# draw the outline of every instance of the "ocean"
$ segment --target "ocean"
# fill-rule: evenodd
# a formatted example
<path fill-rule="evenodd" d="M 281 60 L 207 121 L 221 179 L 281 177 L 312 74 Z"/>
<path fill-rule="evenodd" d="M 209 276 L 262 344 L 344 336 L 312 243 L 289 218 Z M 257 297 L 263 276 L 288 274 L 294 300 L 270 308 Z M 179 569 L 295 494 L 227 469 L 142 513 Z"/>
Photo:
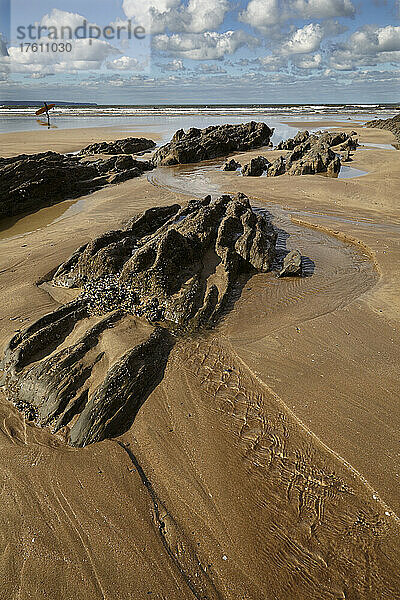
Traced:
<path fill-rule="evenodd" d="M 235 124 L 250 120 L 263 121 L 276 129 L 280 139 L 285 136 L 290 137 L 294 129 L 283 126 L 282 121 L 306 120 L 310 121 L 333 120 L 338 121 L 355 120 L 361 123 L 376 118 L 387 118 L 398 113 L 397 107 L 377 104 L 361 104 L 359 105 L 301 105 L 223 106 L 123 106 L 57 107 L 51 111 L 51 122 L 53 127 L 65 129 L 88 127 L 118 127 L 125 133 L 137 131 L 160 132 L 166 140 L 179 128 L 186 129 L 193 126 L 201 128 L 227 122 Z M 45 119 L 38 119 L 35 115 L 36 107 L 8 107 L 0 104 L 0 133 L 39 130 L 45 123 Z"/>

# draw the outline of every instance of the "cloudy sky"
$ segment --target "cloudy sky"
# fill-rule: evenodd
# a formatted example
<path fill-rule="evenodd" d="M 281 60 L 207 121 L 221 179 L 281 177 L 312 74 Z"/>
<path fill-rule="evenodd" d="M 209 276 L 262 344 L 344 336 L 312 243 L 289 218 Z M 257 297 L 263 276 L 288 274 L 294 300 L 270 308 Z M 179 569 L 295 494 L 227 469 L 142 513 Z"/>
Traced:
<path fill-rule="evenodd" d="M 45 89 L 47 99 L 82 101 L 114 104 L 241 103 L 355 103 L 400 102 L 400 0 L 83 0 L 39 0 L 29 3 L 24 0 L 0 0 L 0 100 L 42 99 Z"/>

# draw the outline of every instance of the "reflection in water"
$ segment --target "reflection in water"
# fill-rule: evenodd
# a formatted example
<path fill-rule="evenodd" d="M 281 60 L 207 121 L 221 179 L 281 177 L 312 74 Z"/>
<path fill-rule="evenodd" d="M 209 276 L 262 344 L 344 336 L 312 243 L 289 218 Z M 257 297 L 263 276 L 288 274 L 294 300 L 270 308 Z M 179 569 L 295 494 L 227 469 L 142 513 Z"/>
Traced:
<path fill-rule="evenodd" d="M 397 146 L 394 144 L 389 144 L 369 143 L 364 143 L 359 149 L 363 150 L 367 150 L 371 148 L 375 148 L 389 150 L 398 150 Z"/>
<path fill-rule="evenodd" d="M 67 200 L 52 206 L 43 208 L 34 213 L 24 214 L 20 214 L 16 216 L 0 219 L 0 240 L 16 238 L 43 228 L 61 219 L 80 211 L 83 205 L 82 200 Z"/>
<path fill-rule="evenodd" d="M 368 172 L 352 167 L 342 165 L 340 172 L 338 176 L 339 179 L 349 179 L 363 176 L 368 175 Z"/>
<path fill-rule="evenodd" d="M 127 134 L 131 126 L 133 130 L 150 131 L 163 131 L 163 139 L 161 143 L 165 143 L 177 129 L 182 128 L 186 129 L 192 126 L 201 128 L 211 125 L 216 125 L 228 121 L 234 124 L 244 122 L 244 115 L 232 114 L 217 115 L 195 114 L 181 116 L 159 116 L 134 117 L 128 122 L 125 117 L 120 116 L 109 122 L 105 122 L 105 117 L 94 116 L 88 117 L 78 117 L 74 123 L 62 116 L 58 122 L 61 127 L 79 127 L 91 125 L 120 125 L 121 131 Z M 207 177 L 210 172 L 220 169 L 225 160 L 221 159 L 197 164 L 172 167 L 160 167 L 148 174 L 148 180 L 154 185 L 185 194 L 200 197 L 208 193 L 216 195 L 220 191 L 217 185 L 211 183 Z M 0 220 L 0 239 L 4 239 L 23 235 L 47 226 L 59 220 L 81 212 L 85 199 L 77 200 L 65 201 L 53 206 L 41 209 L 33 214 L 14 217 Z M 256 121 L 264 121 L 276 129 L 272 140 L 275 146 L 283 139 L 293 136 L 296 128 L 280 122 L 282 116 L 260 115 L 252 115 L 251 118 Z M 367 172 L 347 166 L 343 166 L 338 179 L 346 179 L 364 176 Z M 14 117 L 12 124 L 5 123 L 3 117 L 0 129 L 5 125 L 5 130 L 15 126 Z M 309 115 L 308 120 L 316 119 L 320 120 L 324 119 L 323 115 Z M 393 148 L 392 146 L 381 144 L 368 144 L 368 146 Z M 336 115 L 335 120 L 340 119 L 344 121 L 343 117 Z M 325 117 L 331 120 L 333 116 Z"/>
<path fill-rule="evenodd" d="M 150 171 L 147 176 L 148 181 L 154 185 L 161 188 L 197 197 L 203 197 L 208 194 L 215 195 L 220 191 L 219 186 L 212 184 L 208 178 L 208 174 L 220 168 L 225 160 L 206 161 L 192 165 L 181 165 L 166 167 L 157 167 L 154 171 Z"/>

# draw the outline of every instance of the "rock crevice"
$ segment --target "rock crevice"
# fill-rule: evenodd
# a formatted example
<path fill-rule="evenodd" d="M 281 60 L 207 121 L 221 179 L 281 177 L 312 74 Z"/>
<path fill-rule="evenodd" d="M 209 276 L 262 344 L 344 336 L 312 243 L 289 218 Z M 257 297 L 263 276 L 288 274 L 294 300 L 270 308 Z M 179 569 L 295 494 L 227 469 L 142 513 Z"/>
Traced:
<path fill-rule="evenodd" d="M 41 426 L 51 426 L 54 433 L 67 426 L 69 444 L 82 446 L 121 434 L 129 428 L 142 404 L 162 379 L 168 357 L 177 337 L 214 325 L 223 317 L 252 273 L 270 271 L 275 255 L 276 232 L 267 219 L 253 211 L 246 196 L 240 194 L 235 197 L 225 196 L 212 200 L 210 196 L 189 202 L 184 208 L 176 205 L 151 209 L 128 222 L 124 229 L 108 232 L 80 247 L 53 275 L 53 285 L 79 289 L 80 294 L 77 299 L 44 316 L 25 330 L 16 334 L 6 347 L 2 364 L 4 372 L 3 384 L 6 395 L 29 418 Z"/>

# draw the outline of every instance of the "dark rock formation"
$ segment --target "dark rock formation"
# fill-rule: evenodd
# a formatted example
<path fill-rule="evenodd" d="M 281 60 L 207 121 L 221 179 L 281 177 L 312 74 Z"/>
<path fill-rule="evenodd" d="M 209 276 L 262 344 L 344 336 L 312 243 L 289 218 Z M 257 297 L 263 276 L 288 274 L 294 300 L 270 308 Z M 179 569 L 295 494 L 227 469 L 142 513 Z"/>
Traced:
<path fill-rule="evenodd" d="M 324 173 L 330 176 L 335 176 L 340 172 L 341 164 L 341 158 L 331 149 L 340 144 L 342 144 L 341 148 L 348 151 L 357 149 L 358 141 L 352 137 L 357 134 L 354 131 L 349 134 L 342 132 L 327 132 L 321 131 L 314 134 L 305 131 L 299 133 L 293 138 L 280 143 L 277 149 L 282 149 L 291 150 L 286 155 L 278 158 L 270 167 L 267 173 L 269 177 L 281 175 L 285 173 L 292 175 L 300 175 Z M 344 159 L 349 160 L 347 152 Z"/>
<path fill-rule="evenodd" d="M 350 134 L 343 132 L 322 132 L 318 137 L 320 144 L 328 146 L 330 148 L 338 146 L 340 144 L 342 144 L 351 138 Z"/>
<path fill-rule="evenodd" d="M 226 161 L 223 167 L 223 170 L 226 171 L 235 171 L 241 168 L 241 164 L 233 159 Z"/>
<path fill-rule="evenodd" d="M 76 300 L 57 309 L 14 336 L 7 346 L 1 367 L 5 373 L 3 383 L 6 395 L 27 417 L 42 426 L 50 425 L 55 432 L 67 425 L 70 445 L 81 446 L 123 433 L 130 427 L 140 406 L 161 380 L 176 334 L 184 335 L 201 327 L 214 325 L 226 312 L 251 273 L 269 271 L 275 255 L 276 233 L 264 216 L 254 214 L 245 195 L 191 201 L 184 209 L 177 205 L 152 209 L 130 221 L 124 229 L 108 232 L 78 249 L 56 272 L 53 279 L 53 285 L 81 288 L 81 294 Z M 109 343 L 110 330 L 125 337 L 119 355 L 115 356 L 118 345 Z"/>
<path fill-rule="evenodd" d="M 294 138 L 290 138 L 286 141 L 282 140 L 277 146 L 277 150 L 292 150 L 300 144 L 302 144 L 308 140 L 311 134 L 307 131 L 299 131 Z"/>
<path fill-rule="evenodd" d="M 145 138 L 139 138 L 129 137 L 123 139 L 107 142 L 94 143 L 87 146 L 80 151 L 79 155 L 108 154 L 112 155 L 125 154 L 138 154 L 153 149 L 156 145 L 155 141 Z"/>
<path fill-rule="evenodd" d="M 349 137 L 344 143 L 340 145 L 339 150 L 342 151 L 356 151 L 359 145 L 358 141 L 359 140 L 352 137 Z"/>
<path fill-rule="evenodd" d="M 88 162 L 76 156 L 64 155 L 53 152 L 40 153 L 42 154 L 22 155 L 10 158 L 0 158 L 0 217 L 12 216 L 25 212 L 33 211 L 44 206 L 48 206 L 64 200 L 81 196 L 89 193 L 111 183 L 115 183 L 139 176 L 144 172 L 154 167 L 150 162 L 134 160 L 131 156 L 117 156 L 104 160 L 98 160 L 94 162 Z"/>
<path fill-rule="evenodd" d="M 341 161 L 344 162 L 349 162 L 352 160 L 351 155 L 351 154 L 350 150 L 346 150 L 341 153 Z"/>
<path fill-rule="evenodd" d="M 298 250 L 294 250 L 289 252 L 284 259 L 282 268 L 277 277 L 292 276 L 300 276 L 302 273 L 302 258 L 300 253 Z"/>
<path fill-rule="evenodd" d="M 267 173 L 268 177 L 274 177 L 282 175 L 286 172 L 286 166 L 284 157 L 280 156 L 272 163 L 268 169 Z"/>
<path fill-rule="evenodd" d="M 268 145 L 273 132 L 265 123 L 257 123 L 253 121 L 245 124 L 213 126 L 203 129 L 192 128 L 185 132 L 181 129 L 176 132 L 170 142 L 158 149 L 154 155 L 153 159 L 154 165 L 173 165 L 198 162 L 222 156 L 239 151 L 246 151 Z"/>
<path fill-rule="evenodd" d="M 398 142 L 400 142 L 400 114 L 388 119 L 378 119 L 365 123 L 365 126 L 371 128 L 376 128 L 390 131 L 394 134 Z"/>
<path fill-rule="evenodd" d="M 258 156 L 250 160 L 250 162 L 243 167 L 242 172 L 242 176 L 253 176 L 258 177 L 262 175 L 268 169 L 271 164 L 266 158 L 262 156 Z"/>
<path fill-rule="evenodd" d="M 100 305 L 105 301 L 110 311 L 110 296 L 107 292 L 108 282 L 114 286 L 114 280 L 109 280 L 110 275 L 118 275 L 119 293 L 114 309 L 121 307 L 121 298 L 129 298 L 129 310 L 134 314 L 145 317 L 151 322 L 160 322 L 173 329 L 189 328 L 215 320 L 230 293 L 232 283 L 236 281 L 240 272 L 256 269 L 260 271 L 269 270 L 273 256 L 276 235 L 266 220 L 254 214 L 245 195 L 233 199 L 229 196 L 223 196 L 213 202 L 209 196 L 201 201 L 192 201 L 182 210 L 178 205 L 155 209 L 149 218 L 148 212 L 128 224 L 125 229 L 106 233 L 78 250 L 56 273 L 53 280 L 55 284 L 71 287 L 85 287 L 85 297 L 95 304 L 96 298 L 100 298 L 99 311 L 104 312 Z M 212 268 L 216 277 L 207 278 L 203 272 Z M 143 234 L 143 222 L 147 226 Z"/>
<path fill-rule="evenodd" d="M 337 174 L 340 172 L 341 164 L 340 158 L 327 146 L 320 146 L 318 145 L 307 152 L 300 158 L 292 161 L 290 156 L 286 158 L 287 169 L 286 172 L 290 175 L 302 175 L 322 173 L 326 173 L 332 176 Z"/>

